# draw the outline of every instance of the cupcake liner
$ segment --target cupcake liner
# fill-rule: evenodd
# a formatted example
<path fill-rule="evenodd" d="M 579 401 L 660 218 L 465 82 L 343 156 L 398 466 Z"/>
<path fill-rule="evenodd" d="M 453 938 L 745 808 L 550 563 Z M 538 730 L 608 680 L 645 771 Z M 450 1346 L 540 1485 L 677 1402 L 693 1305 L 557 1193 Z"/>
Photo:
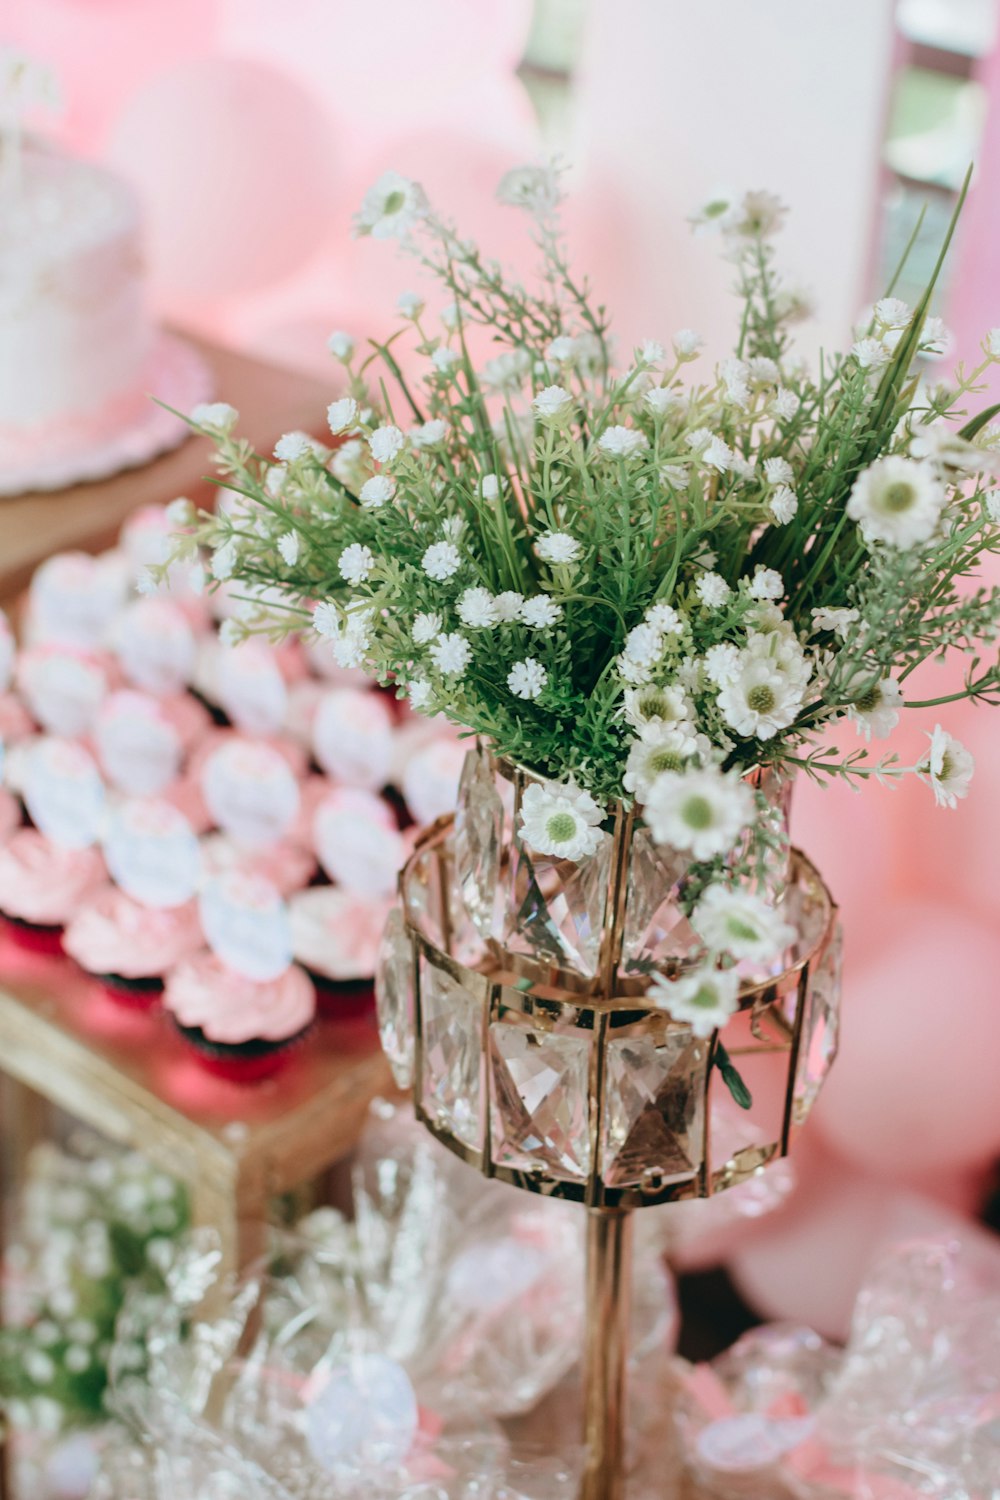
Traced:
<path fill-rule="evenodd" d="M 63 924 L 35 924 L 3 912 L 2 919 L 11 938 L 18 946 L 33 952 L 54 956 L 63 955 L 62 935 L 64 930 Z"/>
<path fill-rule="evenodd" d="M 253 1039 L 241 1044 L 227 1044 L 211 1041 L 199 1027 L 184 1027 L 172 1016 L 174 1027 L 192 1050 L 203 1067 L 214 1075 L 233 1082 L 246 1083 L 259 1081 L 273 1076 L 282 1069 L 297 1048 L 306 1041 L 313 1029 L 312 1023 L 290 1038 L 277 1041 Z"/>
<path fill-rule="evenodd" d="M 164 986 L 162 978 L 155 976 L 130 978 L 112 973 L 94 976 L 100 980 L 108 997 L 117 1004 L 127 1008 L 139 1010 L 151 1010 L 159 1005 Z"/>
<path fill-rule="evenodd" d="M 374 984 L 371 978 L 341 981 L 321 974 L 305 966 L 316 992 L 318 1012 L 328 1019 L 355 1018 L 372 1012 L 374 1008 Z"/>

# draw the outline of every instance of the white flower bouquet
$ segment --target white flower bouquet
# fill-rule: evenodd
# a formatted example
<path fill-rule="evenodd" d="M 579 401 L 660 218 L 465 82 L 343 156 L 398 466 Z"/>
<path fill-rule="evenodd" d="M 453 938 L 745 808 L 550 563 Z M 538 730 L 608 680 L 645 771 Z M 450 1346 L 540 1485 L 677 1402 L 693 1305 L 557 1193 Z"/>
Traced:
<path fill-rule="evenodd" d="M 571 272 L 561 235 L 559 174 L 545 167 L 508 172 L 499 197 L 526 212 L 541 264 L 531 287 L 516 282 L 433 210 L 419 186 L 390 172 L 369 192 L 356 219 L 357 233 L 391 238 L 445 290 L 448 305 L 434 318 L 415 292 L 399 298 L 400 331 L 364 353 L 342 332 L 329 340 L 348 387 L 329 407 L 330 444 L 287 433 L 271 455 L 259 455 L 236 436 L 237 413 L 222 404 L 197 409 L 191 423 L 215 439 L 224 501 L 217 514 L 185 515 L 178 553 L 211 548 L 211 572 L 245 599 L 229 632 L 312 630 L 329 639 L 342 665 L 367 669 L 424 714 L 442 714 L 540 778 L 523 799 L 517 836 L 539 856 L 585 859 L 607 835 L 609 807 L 635 804 L 655 840 L 689 855 L 684 903 L 700 945 L 694 963 L 655 978 L 654 999 L 705 1036 L 737 1005 L 737 964 L 781 949 L 788 927 L 751 878 L 775 859 L 775 819 L 750 774 L 768 769 L 859 783 L 917 774 L 946 806 L 966 795 L 973 767 L 969 753 L 940 726 L 914 766 L 860 746 L 842 754 L 822 742 L 827 727 L 848 718 L 865 741 L 887 737 L 907 705 L 906 682 L 923 661 L 961 651 L 969 660 L 963 689 L 932 702 L 998 698 L 997 658 L 982 655 L 1000 623 L 1000 591 L 975 582 L 979 557 L 1000 547 L 997 408 L 969 415 L 987 365 L 1000 360 L 1000 328 L 986 335 L 981 363 L 933 384 L 921 359 L 941 352 L 947 333 L 928 311 L 933 283 L 914 310 L 888 292 L 866 316 L 855 344 L 813 373 L 791 353 L 790 328 L 808 309 L 776 271 L 773 242 L 785 210 L 765 192 L 707 206 L 696 222 L 720 230 L 740 301 L 735 353 L 698 380 L 699 335 L 685 328 L 663 343 L 648 339 L 619 367 L 605 314 Z M 407 338 L 424 373 L 407 375 L 398 351 Z"/>

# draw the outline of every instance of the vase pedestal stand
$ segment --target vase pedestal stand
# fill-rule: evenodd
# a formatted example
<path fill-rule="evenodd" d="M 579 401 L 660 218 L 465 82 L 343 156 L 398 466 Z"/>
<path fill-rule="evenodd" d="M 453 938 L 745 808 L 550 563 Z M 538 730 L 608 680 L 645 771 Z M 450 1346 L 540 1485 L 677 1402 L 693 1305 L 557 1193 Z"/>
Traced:
<path fill-rule="evenodd" d="M 667 897 L 651 902 L 639 878 L 659 857 L 644 846 L 638 866 L 615 854 L 594 868 L 539 868 L 520 847 L 501 855 L 503 812 L 480 761 L 468 760 L 458 820 L 444 817 L 421 835 L 400 880 L 401 904 L 386 924 L 376 984 L 382 1042 L 400 1084 L 412 1083 L 416 1116 L 436 1138 L 477 1171 L 527 1191 L 580 1203 L 587 1215 L 586 1301 L 582 1405 L 586 1455 L 580 1500 L 627 1500 L 628 1390 L 633 1210 L 668 1202 L 705 1198 L 750 1180 L 789 1151 L 794 1132 L 805 1121 L 836 1053 L 840 942 L 836 906 L 815 869 L 799 851 L 792 851 L 780 894 L 782 914 L 796 935 L 778 961 L 741 977 L 738 1009 L 721 1030 L 703 1038 L 650 1002 L 649 983 L 663 949 L 651 944 L 649 927 L 675 941 L 677 917 L 662 918 Z M 734 1079 L 733 1069 L 753 1073 L 760 1060 L 781 1091 L 763 1090 L 759 1108 Z M 570 960 L 582 947 L 596 958 L 589 974 L 574 971 Z"/>

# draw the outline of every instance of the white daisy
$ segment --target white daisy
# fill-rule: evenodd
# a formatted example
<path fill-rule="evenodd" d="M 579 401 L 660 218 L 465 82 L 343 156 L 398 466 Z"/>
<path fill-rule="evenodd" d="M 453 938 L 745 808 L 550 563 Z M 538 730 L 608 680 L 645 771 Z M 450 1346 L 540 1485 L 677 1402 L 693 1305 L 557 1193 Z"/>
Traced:
<path fill-rule="evenodd" d="M 457 604 L 457 612 L 463 624 L 470 628 L 493 629 L 499 621 L 494 596 L 485 587 L 469 587 L 460 597 Z"/>
<path fill-rule="evenodd" d="M 722 607 L 731 596 L 732 591 L 728 583 L 719 574 L 712 571 L 707 571 L 700 576 L 695 585 L 695 591 L 700 601 L 706 608 L 715 609 Z"/>
<path fill-rule="evenodd" d="M 494 603 L 498 621 L 505 623 L 511 623 L 520 619 L 522 609 L 525 601 L 523 595 L 515 591 L 504 591 L 495 596 Z"/>
<path fill-rule="evenodd" d="M 615 457 L 630 458 L 648 447 L 648 440 L 642 431 L 621 425 L 614 425 L 607 428 L 601 435 L 598 441 L 598 446 L 601 451 Z"/>
<path fill-rule="evenodd" d="M 644 622 L 630 629 L 626 637 L 623 651 L 619 659 L 619 669 L 628 680 L 636 682 L 646 680 L 653 666 L 658 663 L 663 653 L 663 640 L 661 632 L 653 625 Z M 635 676 L 636 670 L 647 673 L 646 678 Z"/>
<path fill-rule="evenodd" d="M 647 797 L 657 776 L 667 771 L 678 772 L 684 770 L 698 752 L 698 744 L 695 736 L 687 725 L 668 725 L 655 722 L 646 725 L 631 745 L 623 778 L 623 787 L 641 801 Z"/>
<path fill-rule="evenodd" d="M 370 235 L 377 239 L 408 237 L 415 223 L 426 214 L 428 206 L 426 196 L 420 185 L 391 170 L 383 174 L 365 195 L 360 210 L 354 215 L 353 232 L 355 236 Z"/>
<path fill-rule="evenodd" d="M 690 470 L 688 466 L 683 464 L 668 464 L 660 466 L 659 475 L 661 482 L 667 486 L 681 491 L 686 488 L 690 479 Z"/>
<path fill-rule="evenodd" d="M 674 1021 L 688 1024 L 696 1037 L 706 1038 L 724 1025 L 738 1008 L 739 980 L 735 970 L 724 971 L 705 966 L 679 978 L 668 981 L 663 975 L 657 975 L 648 993 L 651 1002 L 668 1013 Z"/>
<path fill-rule="evenodd" d="M 717 703 L 725 721 L 738 735 L 766 740 L 792 723 L 802 705 L 802 689 L 770 660 L 756 659 L 747 651 L 740 655 L 739 675 L 732 681 L 723 686 L 717 697 Z"/>
<path fill-rule="evenodd" d="M 573 400 L 569 393 L 559 385 L 552 385 L 539 392 L 532 401 L 532 407 L 539 419 L 547 423 L 556 424 L 567 418 L 573 410 Z"/>
<path fill-rule="evenodd" d="M 794 472 L 790 463 L 782 457 L 774 457 L 763 460 L 764 475 L 768 483 L 773 485 L 792 484 L 794 479 Z"/>
<path fill-rule="evenodd" d="M 928 778 L 934 793 L 937 805 L 955 809 L 958 800 L 966 798 L 975 767 L 973 756 L 960 742 L 945 731 L 940 725 L 936 725 L 932 733 L 928 735 L 931 743 L 928 757 L 917 769 Z"/>
<path fill-rule="evenodd" d="M 553 531 L 539 536 L 534 545 L 535 554 L 542 560 L 551 564 L 566 564 L 578 560 L 582 553 L 582 547 L 579 541 L 569 533 L 564 531 Z"/>
<path fill-rule="evenodd" d="M 691 707 L 682 689 L 674 685 L 662 687 L 650 685 L 637 688 L 626 688 L 624 696 L 624 716 L 627 723 L 640 730 L 645 726 L 656 723 L 667 726 L 675 726 L 690 717 Z"/>
<path fill-rule="evenodd" d="M 355 585 L 367 579 L 375 563 L 374 555 L 368 547 L 359 543 L 353 543 L 346 548 L 340 557 L 338 565 L 341 575 L 348 583 Z"/>
<path fill-rule="evenodd" d="M 461 567 L 461 555 L 458 548 L 451 541 L 442 541 L 429 546 L 423 555 L 422 562 L 423 569 L 428 576 L 438 581 L 443 581 L 454 575 Z"/>
<path fill-rule="evenodd" d="M 501 179 L 496 192 L 497 201 L 507 206 L 520 207 L 537 216 L 546 217 L 555 210 L 562 198 L 558 172 L 546 165 L 525 165 L 508 170 Z"/>
<path fill-rule="evenodd" d="M 300 551 L 300 538 L 298 533 L 294 531 L 289 531 L 278 538 L 277 547 L 280 555 L 287 566 L 293 567 L 298 559 Z"/>
<path fill-rule="evenodd" d="M 885 368 L 890 359 L 890 354 L 883 343 L 876 338 L 866 337 L 855 342 L 852 346 L 850 352 L 855 358 L 862 369 L 875 373 Z"/>
<path fill-rule="evenodd" d="M 726 399 L 745 410 L 749 404 L 750 398 L 750 388 L 748 378 L 748 366 L 745 361 L 737 358 L 731 358 L 724 361 L 719 368 L 719 373 L 726 388 Z"/>
<path fill-rule="evenodd" d="M 635 352 L 636 362 L 646 365 L 655 365 L 663 362 L 665 355 L 664 347 L 658 340 L 646 339 L 641 342 Z"/>
<path fill-rule="evenodd" d="M 407 694 L 409 701 L 414 710 L 422 712 L 427 708 L 431 701 L 433 694 L 433 690 L 429 681 L 424 678 L 413 678 L 407 687 Z"/>
<path fill-rule="evenodd" d="M 411 629 L 411 637 L 415 644 L 420 646 L 426 645 L 441 633 L 443 622 L 441 614 L 437 612 L 420 612 L 414 617 Z"/>
<path fill-rule="evenodd" d="M 187 497 L 179 497 L 168 503 L 165 509 L 166 516 L 172 527 L 181 528 L 194 524 L 197 518 L 197 512 L 192 502 Z"/>
<path fill-rule="evenodd" d="M 461 357 L 458 351 L 442 346 L 435 350 L 431 356 L 431 361 L 438 373 L 448 377 Z"/>
<path fill-rule="evenodd" d="M 396 306 L 401 315 L 408 320 L 415 320 L 419 318 L 425 307 L 425 299 L 417 293 L 410 291 L 404 291 L 397 299 Z"/>
<path fill-rule="evenodd" d="M 514 663 L 507 677 L 507 685 L 512 695 L 527 700 L 535 700 L 540 696 L 548 681 L 548 671 L 535 659 L 530 657 Z"/>
<path fill-rule="evenodd" d="M 384 424 L 375 430 L 368 439 L 369 448 L 373 458 L 378 462 L 384 464 L 391 463 L 404 449 L 406 442 L 403 432 L 394 424 Z"/>
<path fill-rule="evenodd" d="M 663 386 L 654 386 L 644 394 L 644 401 L 647 407 L 658 416 L 663 416 L 684 403 L 683 395 L 669 387 Z"/>
<path fill-rule="evenodd" d="M 526 788 L 521 801 L 519 827 L 521 839 L 538 854 L 554 856 L 574 861 L 593 855 L 606 837 L 600 826 L 604 816 L 603 810 L 586 791 L 570 781 L 565 783 L 532 783 Z"/>
<path fill-rule="evenodd" d="M 358 403 L 352 397 L 344 397 L 329 404 L 327 411 L 328 424 L 332 433 L 338 435 L 350 429 L 356 425 L 359 415 Z"/>
<path fill-rule="evenodd" d="M 911 321 L 913 314 L 911 309 L 907 303 L 901 299 L 893 297 L 884 297 L 874 304 L 873 314 L 875 321 L 887 329 L 905 329 Z"/>
<path fill-rule="evenodd" d="M 858 523 L 866 543 L 878 542 L 904 549 L 928 540 L 934 534 L 948 497 L 930 466 L 898 455 L 878 459 L 855 480 L 847 505 L 847 515 Z"/>
<path fill-rule="evenodd" d="M 769 509 L 776 522 L 780 524 L 786 524 L 791 521 L 798 512 L 799 504 L 798 499 L 794 491 L 787 484 L 781 484 L 776 488 L 769 501 Z"/>
<path fill-rule="evenodd" d="M 444 676 L 462 676 L 472 656 L 471 647 L 466 639 L 458 632 L 442 633 L 430 648 L 429 654 L 434 664 Z"/>
<path fill-rule="evenodd" d="M 703 461 L 720 472 L 725 472 L 733 466 L 734 458 L 733 450 L 719 437 L 713 436 L 702 452 L 701 456 Z"/>
<path fill-rule="evenodd" d="M 989 330 L 982 342 L 982 347 L 985 354 L 992 359 L 1000 359 L 1000 327 L 996 327 Z"/>
<path fill-rule="evenodd" d="M 646 609 L 643 620 L 662 634 L 679 634 L 683 632 L 684 624 L 676 609 L 667 603 L 657 602 Z"/>
<path fill-rule="evenodd" d="M 576 352 L 577 345 L 575 339 L 569 336 L 559 336 L 551 341 L 545 352 L 546 359 L 553 363 L 567 363 L 572 361 Z"/>
<path fill-rule="evenodd" d="M 547 629 L 558 621 L 562 614 L 562 606 L 551 599 L 548 595 L 540 594 L 525 600 L 521 607 L 520 618 L 523 623 L 533 629 L 540 630 Z"/>
<path fill-rule="evenodd" d="M 346 364 L 350 362 L 356 349 L 356 341 L 352 336 L 340 329 L 330 334 L 327 340 L 327 349 L 336 359 Z"/>
<path fill-rule="evenodd" d="M 855 608 L 826 608 L 822 607 L 812 609 L 811 613 L 814 631 L 831 631 L 841 638 L 845 637 L 849 627 L 859 619 L 859 611 Z"/>
<path fill-rule="evenodd" d="M 735 775 L 708 768 L 690 768 L 680 773 L 667 771 L 658 776 L 647 795 L 644 810 L 645 820 L 656 842 L 681 850 L 689 850 L 695 860 L 704 860 L 729 851 L 754 815 L 753 793 Z"/>
<path fill-rule="evenodd" d="M 378 509 L 392 499 L 396 490 L 396 483 L 389 475 L 380 473 L 371 477 L 362 485 L 359 497 L 363 506 L 369 509 Z"/>
<path fill-rule="evenodd" d="M 687 361 L 695 358 L 704 345 L 704 338 L 692 329 L 684 328 L 675 333 L 672 342 L 674 352 L 677 359 L 681 361 Z"/>
<path fill-rule="evenodd" d="M 850 699 L 848 710 L 848 716 L 868 741 L 873 737 L 880 739 L 887 738 L 898 725 L 903 699 L 901 687 L 894 679 L 887 677 L 872 683 L 870 675 L 860 671 L 856 678 L 858 688 L 857 695 Z M 848 692 L 854 691 L 849 687 Z"/>
<path fill-rule="evenodd" d="M 334 603 L 327 601 L 322 601 L 315 606 L 312 617 L 312 625 L 317 634 L 325 639 L 332 640 L 338 638 L 341 632 L 341 621 L 338 609 Z"/>
<path fill-rule="evenodd" d="M 213 577 L 219 581 L 225 581 L 232 577 L 238 558 L 237 544 L 234 538 L 230 538 L 216 548 L 212 556 L 210 566 Z"/>
<path fill-rule="evenodd" d="M 205 431 L 217 436 L 227 436 L 239 419 L 239 411 L 226 402 L 214 402 L 212 403 L 200 403 L 193 408 L 190 414 L 190 419 L 193 424 Z"/>
<path fill-rule="evenodd" d="M 784 421 L 791 420 L 797 413 L 801 404 L 800 398 L 792 391 L 780 386 L 775 394 L 771 404 L 775 416 Z"/>
<path fill-rule="evenodd" d="M 274 455 L 279 461 L 287 463 L 294 462 L 303 458 L 313 451 L 313 442 L 306 434 L 299 432 L 290 432 L 281 436 L 274 448 Z"/>
<path fill-rule="evenodd" d="M 724 216 L 721 226 L 725 235 L 746 238 L 768 238 L 780 228 L 787 213 L 786 207 L 776 195 L 762 190 L 754 190 L 746 193 Z"/>
<path fill-rule="evenodd" d="M 485 500 L 494 500 L 498 498 L 501 492 L 501 479 L 496 475 L 491 473 L 482 475 L 480 483 L 480 493 Z"/>
<path fill-rule="evenodd" d="M 784 583 L 780 574 L 775 570 L 758 566 L 749 587 L 749 597 L 759 600 L 778 600 L 784 595 Z"/>
<path fill-rule="evenodd" d="M 795 929 L 783 920 L 779 912 L 757 895 L 715 883 L 704 891 L 692 915 L 691 924 L 710 950 L 731 954 L 734 958 L 761 961 L 770 960 L 795 939 Z"/>
<path fill-rule="evenodd" d="M 759 387 L 777 384 L 780 378 L 780 372 L 777 363 L 770 357 L 759 355 L 751 358 L 747 363 L 747 375 L 752 384 Z"/>

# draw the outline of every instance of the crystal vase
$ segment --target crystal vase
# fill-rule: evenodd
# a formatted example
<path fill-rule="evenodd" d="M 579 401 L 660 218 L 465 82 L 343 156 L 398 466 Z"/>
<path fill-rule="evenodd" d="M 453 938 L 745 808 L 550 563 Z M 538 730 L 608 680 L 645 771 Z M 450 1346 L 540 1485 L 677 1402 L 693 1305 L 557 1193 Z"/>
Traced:
<path fill-rule="evenodd" d="M 413 1088 L 417 1116 L 440 1141 L 481 1172 L 534 1192 L 578 1201 L 588 1208 L 588 1336 L 584 1364 L 588 1462 L 584 1500 L 617 1500 L 623 1493 L 623 1442 L 630 1210 L 671 1200 L 704 1197 L 739 1184 L 788 1151 L 795 1130 L 807 1116 L 836 1052 L 840 948 L 836 908 L 816 870 L 798 850 L 776 859 L 763 884 L 795 936 L 771 965 L 742 965 L 739 1009 L 720 1032 L 704 1039 L 651 1003 L 647 992 L 656 973 L 677 974 L 694 961 L 699 945 L 682 906 L 689 856 L 655 844 L 630 808 L 612 806 L 597 851 L 578 862 L 538 856 L 519 837 L 519 806 L 534 773 L 498 760 L 479 744 L 466 757 L 456 812 L 424 830 L 401 877 L 400 898 L 384 934 L 376 984 L 382 1043 L 400 1085 Z M 790 785 L 772 776 L 758 782 L 777 825 L 787 827 Z M 750 1092 L 733 1088 L 733 1066 Z"/>

